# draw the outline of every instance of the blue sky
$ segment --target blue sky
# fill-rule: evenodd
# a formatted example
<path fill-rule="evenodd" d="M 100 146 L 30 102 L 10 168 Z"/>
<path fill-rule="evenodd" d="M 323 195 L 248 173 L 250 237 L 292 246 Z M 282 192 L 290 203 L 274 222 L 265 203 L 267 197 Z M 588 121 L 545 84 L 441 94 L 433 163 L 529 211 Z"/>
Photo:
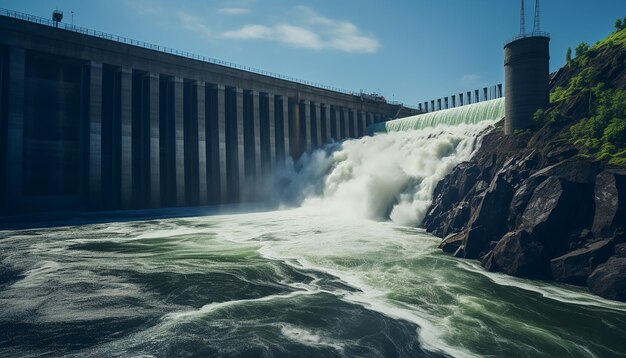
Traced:
<path fill-rule="evenodd" d="M 219 59 L 349 90 L 381 93 L 388 99 L 412 104 L 501 82 L 503 77 L 503 42 L 519 33 L 519 0 L 423 0 L 387 1 L 361 0 L 275 1 L 253 0 L 197 0 L 177 1 L 119 0 L 97 1 L 73 0 L 0 0 L 0 7 L 46 17 L 57 7 L 65 13 L 64 22 L 71 23 L 74 10 L 74 24 Z M 542 29 L 551 33 L 551 71 L 563 65 L 566 47 L 575 47 L 581 41 L 593 43 L 611 32 L 615 18 L 626 16 L 626 0 L 542 0 Z M 534 0 L 527 0 L 527 27 L 532 28 Z"/>

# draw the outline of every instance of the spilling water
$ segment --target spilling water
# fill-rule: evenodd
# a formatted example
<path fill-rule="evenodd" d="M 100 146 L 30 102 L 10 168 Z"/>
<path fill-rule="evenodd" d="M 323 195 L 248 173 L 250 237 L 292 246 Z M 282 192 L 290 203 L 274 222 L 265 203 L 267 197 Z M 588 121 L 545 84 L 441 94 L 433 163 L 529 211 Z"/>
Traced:
<path fill-rule="evenodd" d="M 447 125 L 452 126 L 462 124 L 476 124 L 485 121 L 496 121 L 504 118 L 504 98 L 500 98 L 491 100 L 443 110 L 431 112 L 410 117 L 379 123 L 372 125 L 368 128 L 369 133 L 415 130 L 442 125 Z"/>
<path fill-rule="evenodd" d="M 419 224 L 429 204 L 433 187 L 455 164 L 470 157 L 480 141 L 480 133 L 494 122 L 490 120 L 454 126 L 435 126 L 417 130 L 384 134 L 336 144 L 303 158 L 281 173 L 279 194 L 287 204 L 296 208 L 225 215 L 196 215 L 188 218 L 139 220 L 38 229 L 0 231 L 0 356 L 143 357 L 181 356 L 294 357 L 323 356 L 375 357 L 386 356 L 423 357 L 454 356 L 617 357 L 626 352 L 626 304 L 602 300 L 580 288 L 541 282 L 532 282 L 486 272 L 475 262 L 461 261 L 442 254 L 436 247 L 440 240 L 405 224 Z"/>

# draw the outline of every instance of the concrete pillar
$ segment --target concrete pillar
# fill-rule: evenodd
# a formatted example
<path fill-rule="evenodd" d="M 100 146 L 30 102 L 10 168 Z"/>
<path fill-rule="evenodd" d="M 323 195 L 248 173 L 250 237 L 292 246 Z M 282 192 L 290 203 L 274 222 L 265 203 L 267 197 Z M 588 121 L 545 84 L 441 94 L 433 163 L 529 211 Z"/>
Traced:
<path fill-rule="evenodd" d="M 467 104 L 471 104 L 472 102 L 472 100 L 471 91 L 468 91 L 467 94 Z"/>
<path fill-rule="evenodd" d="M 90 209 L 99 209 L 102 202 L 102 126 L 102 63 L 90 62 L 85 68 L 85 79 L 88 83 L 88 97 L 86 103 L 86 110 L 84 114 L 83 123 L 86 123 L 88 128 L 88 155 L 89 159 L 88 172 L 88 205 Z"/>
<path fill-rule="evenodd" d="M 360 110 L 358 112 L 360 127 L 361 125 L 359 137 L 366 135 L 367 131 L 366 114 L 364 111 Z"/>
<path fill-rule="evenodd" d="M 120 131 L 121 135 L 120 142 L 120 181 L 120 196 L 122 208 L 127 209 L 131 208 L 133 204 L 133 139 L 132 116 L 132 69 L 124 67 L 118 69 L 120 97 L 119 109 Z"/>
<path fill-rule="evenodd" d="M 349 131 L 350 123 L 349 125 L 350 121 L 349 111 L 347 108 L 343 108 L 342 113 L 343 130 L 342 135 L 342 139 L 349 138 L 350 136 L 350 129 Z"/>
<path fill-rule="evenodd" d="M 223 85 L 219 84 L 215 86 L 216 94 L 216 106 L 215 110 L 217 114 L 217 123 L 218 153 L 217 153 L 219 176 L 219 188 L 218 190 L 220 199 L 220 203 L 224 203 L 228 201 L 227 169 L 226 142 L 226 117 L 225 86 Z"/>
<path fill-rule="evenodd" d="M 6 211 L 10 213 L 14 213 L 20 209 L 22 193 L 22 166 L 24 115 L 25 77 L 25 49 L 12 46 L 9 51 L 8 94 L 8 111 L 6 139 L 6 159 L 5 184 L 4 193 L 5 203 L 3 203 Z"/>
<path fill-rule="evenodd" d="M 185 205 L 186 197 L 185 187 L 184 136 L 183 88 L 183 79 L 179 77 L 172 78 L 173 101 L 174 141 L 174 156 L 176 205 L 181 206 Z"/>
<path fill-rule="evenodd" d="M 195 92 L 196 102 L 196 111 L 195 111 L 197 123 L 198 132 L 197 136 L 198 140 L 198 203 L 201 205 L 208 205 L 208 191 L 207 168 L 207 155 L 206 120 L 206 95 L 204 82 L 198 81 L 193 82 L 193 91 Z"/>
<path fill-rule="evenodd" d="M 480 94 L 478 89 L 477 88 L 474 92 L 474 99 L 475 103 L 481 102 L 480 101 Z"/>
<path fill-rule="evenodd" d="M 283 140 L 284 146 L 283 145 L 284 151 L 283 155 L 285 160 L 289 157 L 290 149 L 290 139 L 289 110 L 289 101 L 287 96 L 281 96 L 283 127 L 283 138 L 278 138 L 278 140 Z"/>
<path fill-rule="evenodd" d="M 315 134 L 315 139 L 314 148 L 318 148 L 322 146 L 324 142 L 322 138 L 322 130 L 321 107 L 320 103 L 317 102 L 313 103 L 313 104 L 315 120 L 315 125 L 316 129 Z"/>
<path fill-rule="evenodd" d="M 260 111 L 259 96 L 259 92 L 255 91 L 251 91 L 252 103 L 252 116 L 253 126 L 254 148 L 254 159 L 255 163 L 254 170 L 255 180 L 259 180 L 262 176 L 261 159 L 261 143 L 260 120 Z"/>
<path fill-rule="evenodd" d="M 456 95 L 452 95 L 451 97 L 452 105 L 451 103 L 452 108 L 456 107 Z"/>
<path fill-rule="evenodd" d="M 275 102 L 274 95 L 270 94 L 267 94 L 268 106 L 268 122 L 269 132 L 268 130 L 269 138 L 269 144 L 270 164 L 269 162 L 270 171 L 273 172 L 276 166 L 276 131 L 275 124 L 276 126 L 275 106 Z"/>
<path fill-rule="evenodd" d="M 312 146 L 311 120 L 310 100 L 302 100 L 303 109 L 304 113 L 301 113 L 300 119 L 304 121 L 304 128 L 305 132 L 304 133 L 305 137 L 304 139 L 305 149 L 307 152 L 311 152 Z"/>
<path fill-rule="evenodd" d="M 331 110 L 330 105 L 326 104 L 324 106 L 324 116 L 323 120 L 325 121 L 325 132 L 324 139 L 322 143 L 324 145 L 330 142 L 332 136 L 331 135 Z"/>
<path fill-rule="evenodd" d="M 358 138 L 358 117 L 357 110 L 355 109 L 351 109 L 350 112 L 350 121 L 351 119 L 350 126 L 351 130 L 350 135 L 353 138 Z"/>
<path fill-rule="evenodd" d="M 484 88 L 483 89 L 483 100 L 485 101 L 489 99 L 488 96 L 488 88 L 486 87 Z"/>
<path fill-rule="evenodd" d="M 334 109 L 335 119 L 335 133 L 336 133 L 335 137 L 335 141 L 339 141 L 341 138 L 341 127 L 342 129 L 341 122 L 341 112 L 339 108 L 335 107 Z"/>
<path fill-rule="evenodd" d="M 240 201 L 245 190 L 245 179 L 246 175 L 245 170 L 245 144 L 244 137 L 243 96 L 243 89 L 239 88 L 235 88 L 235 97 L 236 119 L 237 143 L 238 172 L 237 174 L 239 181 L 239 191 L 238 198 Z"/>
<path fill-rule="evenodd" d="M 367 119 L 366 124 L 367 122 L 367 127 L 368 127 L 374 123 L 374 118 L 373 113 L 369 112 L 367 114 Z M 366 130 L 367 132 L 367 129 Z"/>
<path fill-rule="evenodd" d="M 498 98 L 501 98 L 502 96 L 502 84 L 498 84 L 497 87 L 497 92 Z"/>
<path fill-rule="evenodd" d="M 300 104 L 297 99 L 293 99 L 289 100 L 290 107 L 289 126 L 290 131 L 289 134 L 290 142 L 289 153 L 295 160 L 303 151 L 303 147 L 301 137 L 301 121 Z"/>
<path fill-rule="evenodd" d="M 437 99 L 437 108 L 438 110 L 442 110 L 442 101 L 441 99 Z"/>
<path fill-rule="evenodd" d="M 149 195 L 150 207 L 155 208 L 160 207 L 161 203 L 160 196 L 160 121 L 159 102 L 160 98 L 159 87 L 159 73 L 151 73 L 146 76 L 148 83 L 147 82 L 149 110 L 148 110 L 150 134 L 149 143 L 149 156 L 150 160 L 149 173 L 149 185 L 150 183 Z"/>
<path fill-rule="evenodd" d="M 459 102 L 462 107 L 464 104 L 463 93 L 460 93 L 459 96 Z"/>
<path fill-rule="evenodd" d="M 445 97 L 444 99 L 445 103 L 445 109 L 451 108 L 449 106 L 449 97 Z"/>
<path fill-rule="evenodd" d="M 431 106 L 430 104 L 431 111 L 436 111 L 437 109 L 435 107 L 435 100 L 431 100 Z"/>

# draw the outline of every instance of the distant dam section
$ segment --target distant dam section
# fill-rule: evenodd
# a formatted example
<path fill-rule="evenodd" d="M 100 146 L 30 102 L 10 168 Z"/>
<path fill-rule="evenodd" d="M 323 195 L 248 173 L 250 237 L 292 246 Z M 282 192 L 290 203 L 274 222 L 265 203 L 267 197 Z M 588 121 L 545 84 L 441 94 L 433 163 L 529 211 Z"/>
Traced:
<path fill-rule="evenodd" d="M 371 134 L 385 132 L 416 130 L 442 125 L 453 126 L 463 124 L 475 124 L 484 121 L 499 121 L 505 118 L 505 98 L 498 98 L 476 103 L 445 109 L 438 111 L 425 113 L 403 118 L 373 124 L 368 127 L 368 132 Z"/>
<path fill-rule="evenodd" d="M 248 71 L 197 56 L 64 24 L 56 28 L 48 19 L 2 10 L 0 19 L 0 214 L 53 210 L 108 210 L 220 204 L 259 200 L 264 181 L 290 157 L 296 158 L 332 141 L 363 136 L 370 124 L 417 114 L 418 110 L 388 102 L 381 97 L 335 90 L 256 71 Z"/>

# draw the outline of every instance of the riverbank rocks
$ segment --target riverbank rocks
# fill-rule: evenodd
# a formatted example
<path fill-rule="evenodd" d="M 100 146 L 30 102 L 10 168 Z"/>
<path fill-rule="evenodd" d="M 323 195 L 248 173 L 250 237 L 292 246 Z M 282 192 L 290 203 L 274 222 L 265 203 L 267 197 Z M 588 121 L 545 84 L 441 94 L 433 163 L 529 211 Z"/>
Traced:
<path fill-rule="evenodd" d="M 570 248 L 569 242 L 570 234 L 580 228 L 589 226 L 591 222 L 593 213 L 593 192 L 590 184 L 581 184 L 569 182 L 552 175 L 536 187 L 521 218 L 521 227 L 543 242 L 551 254 L 561 255 Z"/>
<path fill-rule="evenodd" d="M 605 263 L 598 266 L 589 277 L 587 280 L 587 284 L 592 292 L 604 298 L 615 300 L 626 301 L 626 258 L 621 258 L 613 257 Z"/>
<path fill-rule="evenodd" d="M 614 237 L 617 231 L 621 230 L 623 232 L 626 225 L 626 170 L 605 170 L 597 176 L 595 183 L 595 212 L 592 229 L 595 236 L 600 237 Z M 621 237 L 617 240 L 622 241 Z"/>
<path fill-rule="evenodd" d="M 585 285 L 588 277 L 597 266 L 607 261 L 614 253 L 614 242 L 610 239 L 605 239 L 585 245 L 584 247 L 570 252 L 566 254 L 551 260 L 550 265 L 552 276 L 556 281 L 579 285 Z"/>
<path fill-rule="evenodd" d="M 544 254 L 544 247 L 541 242 L 533 238 L 531 234 L 524 230 L 510 232 L 503 236 L 496 246 L 493 251 L 493 259 L 500 270 L 510 275 L 526 277 L 531 276 L 541 276 L 545 274 L 548 261 Z"/>
<path fill-rule="evenodd" d="M 590 117 L 590 98 L 588 91 L 554 103 L 545 110 L 547 120 L 538 128 L 509 135 L 504 134 L 501 122 L 481 138 L 481 145 L 469 161 L 460 164 L 437 185 L 433 193 L 433 205 L 423 222 L 427 231 L 444 238 L 455 232 L 454 239 L 447 238 L 440 248 L 456 256 L 481 260 L 481 265 L 490 271 L 501 271 L 512 275 L 548 279 L 576 285 L 588 284 L 594 292 L 608 298 L 625 300 L 626 261 L 626 168 L 594 160 L 593 155 L 587 148 L 578 145 L 572 137 L 571 126 Z M 597 80 L 610 88 L 623 88 L 626 84 L 626 52 L 622 47 L 615 46 L 592 58 L 584 67 L 597 73 Z M 551 82 L 552 86 L 568 87 L 571 79 L 585 69 L 572 65 L 563 68 Z"/>
<path fill-rule="evenodd" d="M 479 206 L 474 212 L 470 220 L 469 228 L 464 245 L 465 249 L 465 257 L 475 259 L 480 257 L 482 253 L 488 252 L 488 246 L 490 242 L 499 240 L 507 230 L 506 220 L 507 222 L 509 204 L 512 196 L 512 189 L 510 185 L 502 176 L 498 176 L 494 180 L 492 184 L 483 197 Z"/>

